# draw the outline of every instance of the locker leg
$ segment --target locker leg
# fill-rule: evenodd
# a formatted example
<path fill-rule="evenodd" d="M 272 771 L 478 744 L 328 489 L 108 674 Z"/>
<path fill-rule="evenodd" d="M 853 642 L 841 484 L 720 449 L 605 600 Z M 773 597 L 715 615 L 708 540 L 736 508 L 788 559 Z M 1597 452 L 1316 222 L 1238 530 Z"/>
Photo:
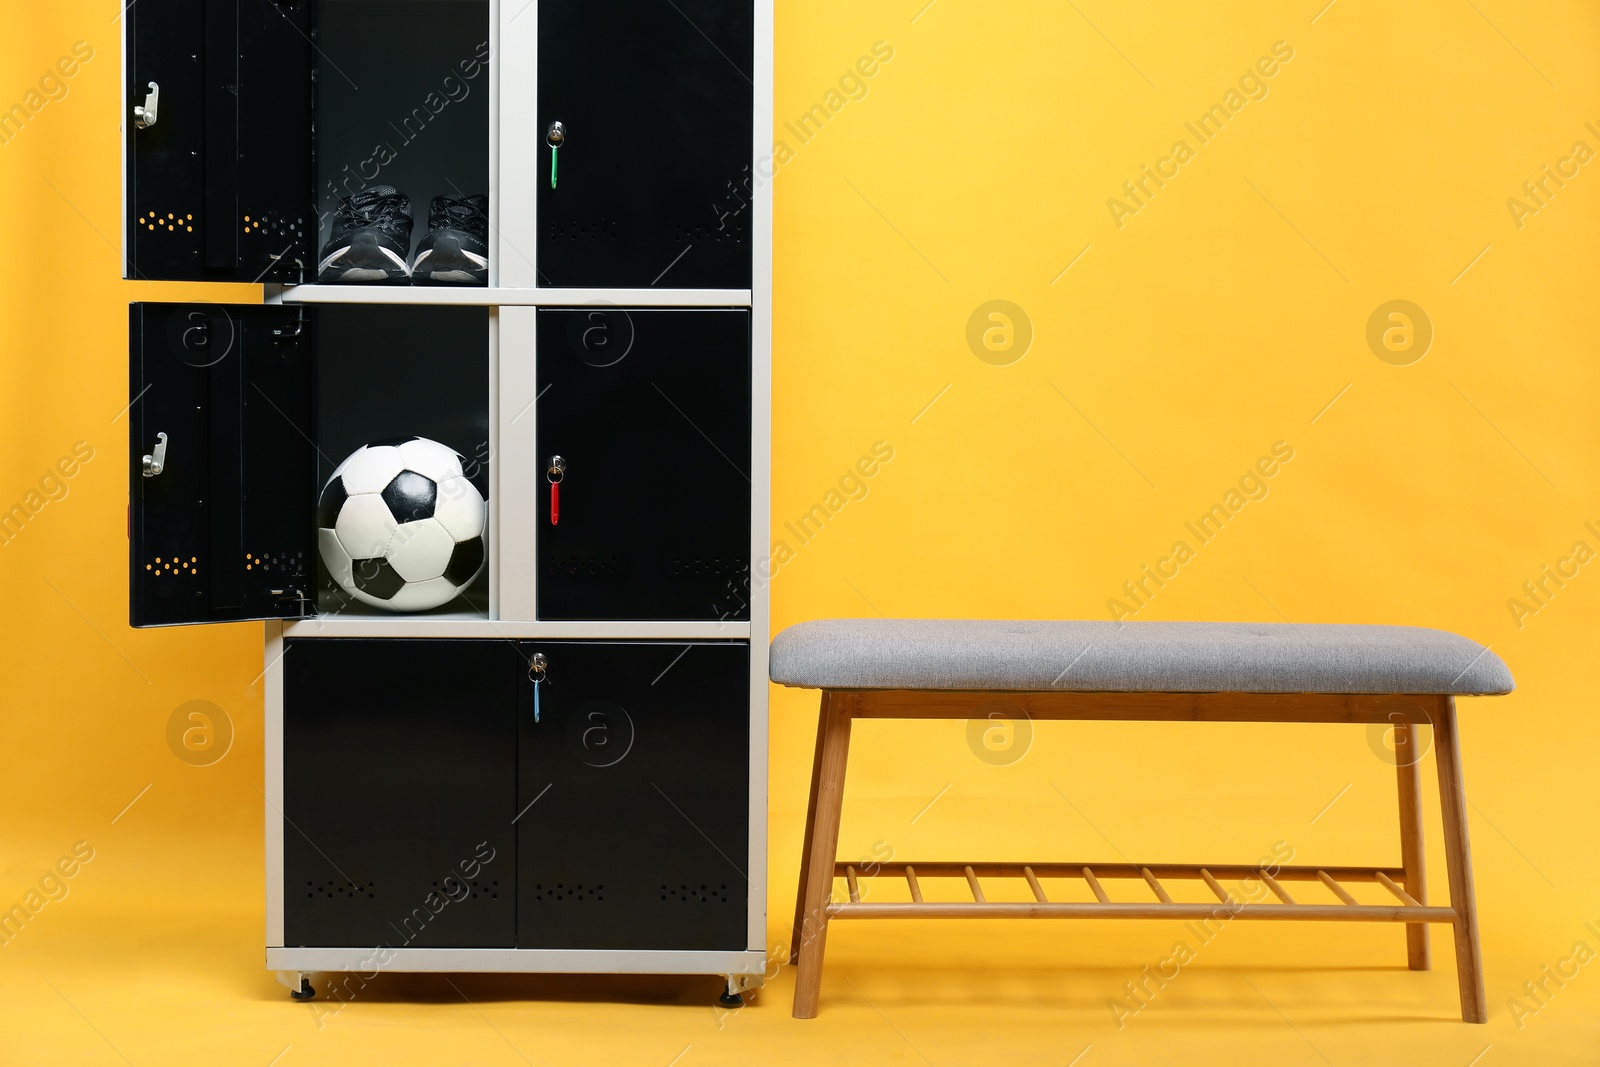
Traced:
<path fill-rule="evenodd" d="M 289 989 L 291 998 L 297 1001 L 305 1001 L 313 999 L 316 994 L 310 983 L 310 972 L 290 971 L 277 971 L 276 976 L 278 981 Z"/>
<path fill-rule="evenodd" d="M 760 988 L 765 983 L 761 975 L 740 974 L 725 975 L 727 984 L 726 989 L 719 997 L 719 1004 L 725 1007 L 736 1008 L 744 1006 L 745 1002 L 742 997 L 742 993 Z"/>

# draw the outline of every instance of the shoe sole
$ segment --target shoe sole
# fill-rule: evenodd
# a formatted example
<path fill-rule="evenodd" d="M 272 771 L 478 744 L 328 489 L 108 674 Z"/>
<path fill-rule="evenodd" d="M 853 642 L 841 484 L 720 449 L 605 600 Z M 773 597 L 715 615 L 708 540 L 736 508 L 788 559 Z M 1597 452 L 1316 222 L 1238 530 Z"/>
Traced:
<path fill-rule="evenodd" d="M 410 280 L 410 272 L 403 258 L 379 244 L 372 234 L 359 234 L 352 243 L 329 254 L 319 263 L 318 281 L 324 283 L 365 283 L 370 284 L 393 283 L 403 284 Z"/>
<path fill-rule="evenodd" d="M 461 249 L 460 240 L 446 233 L 437 236 L 433 247 L 419 253 L 412 269 L 413 284 L 487 284 L 487 257 Z"/>

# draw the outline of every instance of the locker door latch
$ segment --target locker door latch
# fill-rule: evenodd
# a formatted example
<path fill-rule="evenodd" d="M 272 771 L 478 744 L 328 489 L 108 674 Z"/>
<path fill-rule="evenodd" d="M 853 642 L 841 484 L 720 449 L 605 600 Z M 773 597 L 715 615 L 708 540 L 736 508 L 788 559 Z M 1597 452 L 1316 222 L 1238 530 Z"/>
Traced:
<path fill-rule="evenodd" d="M 164 432 L 157 434 L 157 442 L 151 454 L 144 455 L 142 459 L 142 475 L 147 478 L 154 477 L 162 473 L 165 467 L 168 437 Z"/>
<path fill-rule="evenodd" d="M 140 129 L 145 129 L 155 125 L 158 119 L 159 89 L 158 83 L 150 80 L 144 103 L 134 107 L 135 125 Z"/>

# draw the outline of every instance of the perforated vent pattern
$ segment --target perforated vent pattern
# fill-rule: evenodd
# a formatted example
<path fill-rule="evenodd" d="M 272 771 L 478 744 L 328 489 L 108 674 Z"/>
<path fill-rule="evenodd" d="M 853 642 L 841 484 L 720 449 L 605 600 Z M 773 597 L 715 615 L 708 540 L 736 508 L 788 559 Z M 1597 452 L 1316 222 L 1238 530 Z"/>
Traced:
<path fill-rule="evenodd" d="M 569 240 L 575 242 L 582 240 L 599 241 L 616 241 L 618 224 L 615 220 L 602 218 L 590 221 L 569 220 L 561 221 L 551 219 L 548 224 L 547 231 L 550 238 L 554 240 Z"/>
<path fill-rule="evenodd" d="M 661 898 L 664 902 L 669 900 L 684 903 L 729 903 L 727 884 L 713 885 L 702 884 L 697 887 L 689 884 L 681 884 L 675 888 L 664 883 L 661 887 Z"/>
<path fill-rule="evenodd" d="M 194 577 L 199 574 L 198 557 L 156 556 L 152 562 L 145 562 L 144 570 L 155 577 Z"/>
<path fill-rule="evenodd" d="M 306 882 L 307 898 L 320 898 L 331 901 L 342 900 L 375 899 L 375 883 L 370 881 L 364 884 L 351 882 L 338 882 L 330 880 L 325 883 Z"/>
<path fill-rule="evenodd" d="M 193 233 L 194 217 L 192 213 L 182 212 L 168 212 L 163 215 L 155 211 L 149 211 L 146 215 L 138 219 L 138 224 L 144 226 L 149 231 L 159 231 Z"/>
<path fill-rule="evenodd" d="M 559 556 L 552 557 L 547 568 L 549 575 L 562 574 L 615 575 L 619 573 L 617 556 L 601 557 L 582 557 L 574 555 L 563 558 Z"/>
<path fill-rule="evenodd" d="M 731 215 L 717 224 L 694 225 L 690 226 L 679 224 L 674 227 L 674 236 L 677 243 L 695 243 L 706 241 L 742 243 L 745 238 L 745 226 L 742 216 Z"/>
<path fill-rule="evenodd" d="M 578 883 L 568 884 L 561 883 L 552 885 L 535 884 L 533 900 L 539 903 L 576 903 L 604 901 L 604 884 L 587 885 Z"/>
<path fill-rule="evenodd" d="M 486 898 L 493 899 L 498 899 L 498 880 L 484 882 L 474 879 L 470 884 L 470 892 L 461 900 Z M 453 888 L 448 886 L 441 888 L 438 882 L 432 882 L 433 887 L 447 894 L 454 892 Z"/>
<path fill-rule="evenodd" d="M 291 222 L 279 212 L 270 211 L 263 215 L 244 215 L 242 222 L 244 233 L 281 238 L 304 238 L 304 219 L 298 217 Z"/>
<path fill-rule="evenodd" d="M 736 575 L 748 572 L 748 560 L 742 556 L 725 557 L 689 558 L 682 557 L 673 559 L 672 574 L 677 575 Z"/>
<path fill-rule="evenodd" d="M 281 573 L 287 577 L 303 577 L 305 564 L 304 553 L 300 551 L 290 552 L 285 551 L 276 553 L 259 553 L 246 552 L 245 557 L 246 571 L 260 570 L 267 572 Z"/>

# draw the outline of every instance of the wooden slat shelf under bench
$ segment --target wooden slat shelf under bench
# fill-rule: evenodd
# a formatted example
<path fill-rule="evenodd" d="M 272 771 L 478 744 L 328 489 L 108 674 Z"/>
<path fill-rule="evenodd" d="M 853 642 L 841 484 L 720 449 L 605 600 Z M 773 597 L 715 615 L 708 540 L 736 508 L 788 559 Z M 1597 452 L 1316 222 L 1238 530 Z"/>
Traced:
<path fill-rule="evenodd" d="M 849 900 L 829 902 L 824 908 L 829 918 L 1142 918 L 1293 920 L 1455 923 L 1459 918 L 1454 908 L 1422 906 L 1396 882 L 1406 874 L 1402 868 L 1283 866 L 1270 871 L 1246 865 L 1032 863 L 932 861 L 880 864 L 872 879 L 903 878 L 911 895 L 911 901 L 872 902 L 861 899 L 860 874 L 852 863 L 835 863 L 834 876 L 846 879 Z M 1097 898 L 1095 902 L 1049 901 L 1039 878 L 1081 878 Z M 923 896 L 921 878 L 965 878 L 972 901 L 927 901 Z M 1004 902 L 987 900 L 980 878 L 1025 879 L 1034 901 Z M 1252 903 L 1239 899 L 1218 882 L 1218 877 L 1259 879 L 1282 903 Z M 1111 901 L 1099 879 L 1142 879 L 1156 899 L 1150 901 Z M 1218 899 L 1216 903 L 1173 901 L 1161 879 L 1202 881 Z M 1319 882 L 1343 902 L 1335 904 L 1298 903 L 1280 882 Z M 1343 888 L 1342 881 L 1380 884 L 1398 900 L 1396 904 L 1361 904 Z"/>

